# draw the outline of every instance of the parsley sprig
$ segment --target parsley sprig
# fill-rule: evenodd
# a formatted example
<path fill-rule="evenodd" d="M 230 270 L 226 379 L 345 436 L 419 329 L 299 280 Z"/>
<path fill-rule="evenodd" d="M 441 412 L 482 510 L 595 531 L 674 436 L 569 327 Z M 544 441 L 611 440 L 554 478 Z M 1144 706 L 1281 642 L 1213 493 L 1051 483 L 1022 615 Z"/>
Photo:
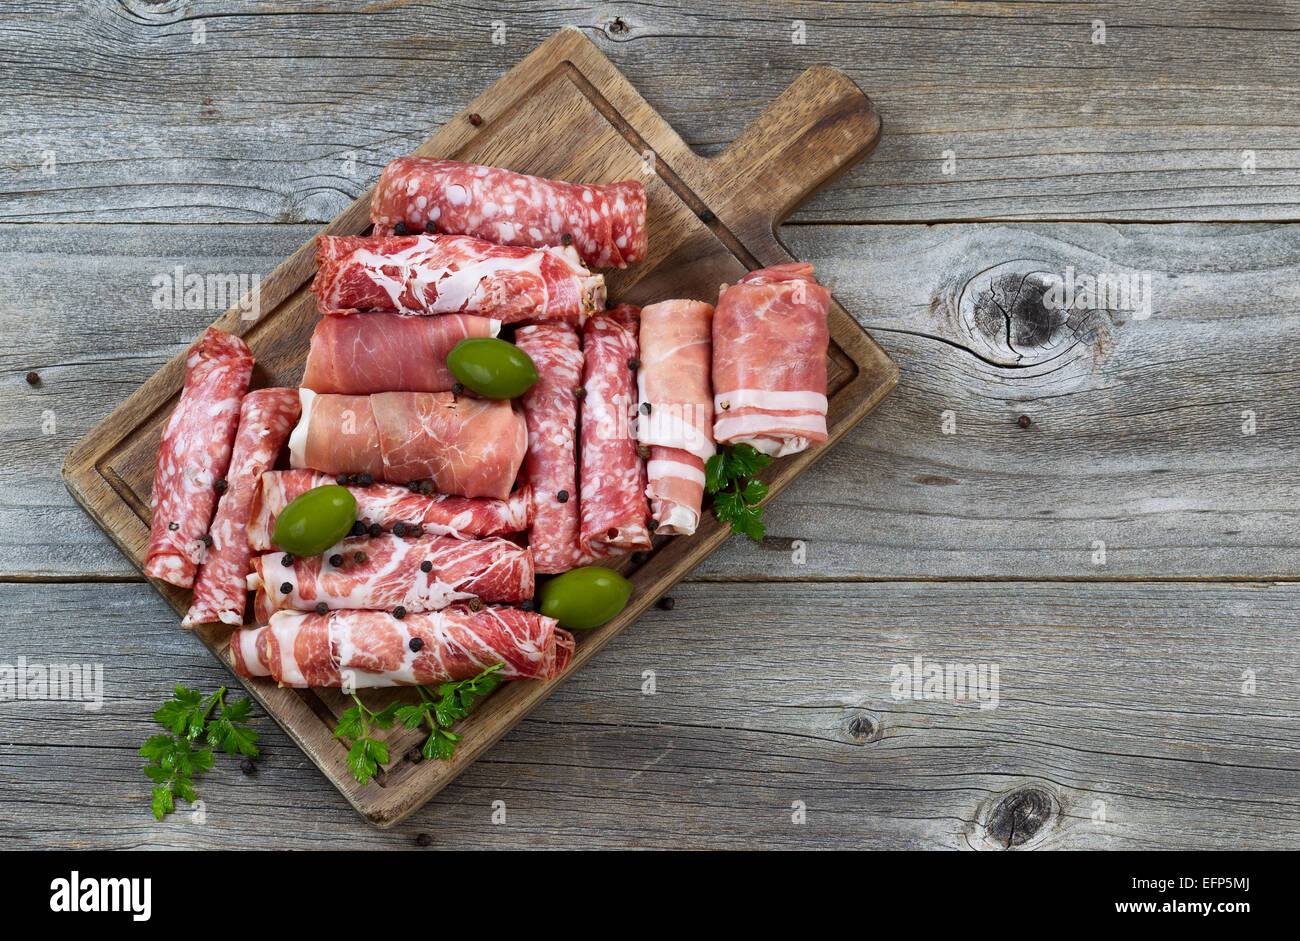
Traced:
<path fill-rule="evenodd" d="M 177 684 L 172 697 L 152 717 L 168 731 L 150 737 L 140 749 L 140 755 L 147 760 L 142 770 L 153 783 L 151 809 L 158 821 L 174 810 L 176 796 L 193 803 L 197 798 L 193 777 L 212 769 L 214 762 L 213 748 L 219 748 L 227 754 L 257 757 L 259 753 L 256 743 L 259 734 L 246 726 L 250 718 L 251 700 L 246 697 L 229 704 L 225 702 L 226 686 L 205 698 L 201 693 Z M 194 747 L 201 737 L 208 747 Z"/>
<path fill-rule="evenodd" d="M 387 743 L 370 736 L 371 728 L 387 729 L 398 723 L 411 730 L 427 723 L 431 731 L 420 751 L 424 758 L 430 760 L 449 760 L 462 736 L 448 730 L 449 726 L 466 717 L 476 700 L 486 695 L 502 682 L 500 674 L 504 664 L 496 664 L 470 679 L 440 684 L 435 691 L 424 685 L 415 687 L 421 699 L 415 704 L 391 703 L 379 712 L 372 711 L 353 693 L 354 706 L 342 713 L 334 735 L 353 740 L 348 755 L 348 764 L 358 782 L 365 785 L 390 758 Z"/>
<path fill-rule="evenodd" d="M 733 533 L 746 535 L 757 542 L 765 536 L 765 525 L 762 521 L 763 510 L 758 504 L 768 495 L 769 487 L 754 477 L 771 463 L 772 459 L 746 443 L 731 447 L 723 447 L 705 463 L 706 490 L 714 496 L 714 512 L 719 520 L 730 523 Z"/>

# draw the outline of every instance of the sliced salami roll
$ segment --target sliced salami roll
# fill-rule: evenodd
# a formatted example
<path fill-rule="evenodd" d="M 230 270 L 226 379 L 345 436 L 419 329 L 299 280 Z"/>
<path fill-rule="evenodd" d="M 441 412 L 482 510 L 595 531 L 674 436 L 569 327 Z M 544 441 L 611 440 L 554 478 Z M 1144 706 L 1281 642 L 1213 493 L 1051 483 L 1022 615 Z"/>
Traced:
<path fill-rule="evenodd" d="M 556 620 L 512 607 L 485 606 L 477 612 L 463 605 L 440 611 L 408 615 L 400 620 L 385 612 L 348 610 L 321 614 L 281 611 L 273 615 L 265 627 L 237 630 L 230 640 L 237 673 L 244 676 L 269 676 L 284 686 L 368 688 L 446 682 L 472 678 L 491 666 L 503 663 L 503 679 L 552 679 L 565 671 L 575 650 L 573 636 L 558 627 Z"/>
<path fill-rule="evenodd" d="M 450 391 L 456 382 L 445 361 L 460 339 L 497 336 L 501 321 L 475 316 L 454 314 L 441 316 L 412 317 L 389 313 L 367 313 L 344 317 L 322 317 L 313 333 L 301 386 L 316 392 L 363 395 L 385 391 L 436 392 Z"/>
<path fill-rule="evenodd" d="M 181 624 L 189 629 L 202 623 L 220 622 L 237 625 L 242 623 L 246 604 L 246 578 L 250 570 L 249 525 L 262 474 L 273 465 L 299 415 L 299 398 L 297 389 L 272 388 L 252 391 L 242 400 L 239 425 L 226 478 L 226 486 L 210 529 L 212 544 L 198 570 L 191 606 Z"/>
<path fill-rule="evenodd" d="M 561 573 L 593 561 L 583 548 L 579 537 L 578 434 L 578 388 L 582 385 L 584 360 L 577 331 L 568 324 L 551 322 L 519 328 L 515 334 L 515 345 L 529 355 L 537 368 L 539 379 L 522 398 L 528 430 L 528 449 L 523 472 L 532 492 L 533 516 L 528 538 L 537 572 Z"/>
<path fill-rule="evenodd" d="M 398 237 L 319 236 L 317 242 L 317 272 L 311 288 L 323 314 L 349 314 L 364 310 L 420 315 L 441 314 L 471 314 L 507 322 L 537 319 L 561 319 L 576 323 L 604 305 L 605 289 L 603 276 L 587 271 L 572 248 L 527 248 L 497 245 L 468 236 L 454 235 Z"/>
<path fill-rule="evenodd" d="M 241 400 L 246 393 L 254 364 L 252 353 L 242 339 L 210 327 L 188 353 L 183 390 L 178 403 L 163 429 L 150 499 L 152 515 L 150 540 L 143 567 L 144 574 L 181 587 L 192 587 L 198 566 L 204 556 L 203 537 L 207 534 L 219 496 L 214 484 L 226 475 L 239 419 Z"/>
<path fill-rule="evenodd" d="M 813 443 L 826 442 L 828 319 L 830 292 L 815 280 L 811 263 L 792 263 L 751 272 L 720 295 L 713 323 L 713 347 L 714 437 L 719 444 L 748 443 L 760 451 L 776 456 L 798 453 Z"/>
<path fill-rule="evenodd" d="M 646 190 L 638 180 L 598 185 L 560 182 L 484 166 L 434 158 L 408 157 L 392 161 L 383 171 L 372 196 L 370 213 L 377 235 L 391 234 L 399 223 L 411 234 L 431 231 L 468 235 L 505 245 L 539 247 L 562 245 L 567 236 L 585 264 L 594 267 L 623 267 L 646 257 Z"/>
<path fill-rule="evenodd" d="M 698 456 L 682 449 L 651 446 L 647 469 L 648 484 L 646 492 L 650 500 L 650 511 L 657 535 L 690 535 L 695 532 L 700 519 L 705 483 L 705 461 Z"/>
<path fill-rule="evenodd" d="M 646 472 L 635 435 L 637 412 L 635 385 L 635 367 L 638 355 L 638 307 L 625 305 L 589 318 L 583 330 L 584 375 L 580 433 L 580 538 L 584 551 L 598 559 L 651 547 L 646 496 Z"/>
<path fill-rule="evenodd" d="M 412 539 L 383 536 L 347 538 L 318 557 L 296 557 L 274 552 L 254 557 L 248 587 L 256 590 L 256 619 L 263 622 L 278 609 L 315 610 L 322 604 L 329 609 L 393 610 L 399 606 L 410 612 L 438 610 L 476 597 L 482 601 L 512 603 L 533 597 L 534 575 L 531 551 L 503 538 L 463 540 L 448 536 L 428 536 Z"/>
<path fill-rule="evenodd" d="M 387 530 L 399 525 L 410 535 L 447 535 L 465 539 L 521 532 L 528 530 L 532 512 L 531 488 L 524 486 L 511 493 L 507 499 L 471 498 L 434 493 L 414 492 L 405 487 L 375 482 L 367 487 L 351 486 L 347 488 L 357 502 L 357 519 L 365 526 L 378 525 Z M 256 553 L 275 549 L 271 538 L 278 515 L 294 499 L 311 489 L 336 483 L 336 477 L 306 469 L 264 472 L 255 497 L 248 529 L 250 545 Z"/>
<path fill-rule="evenodd" d="M 445 393 L 388 392 L 368 396 L 320 395 L 301 389 L 302 417 L 290 437 L 291 466 L 309 468 L 328 474 L 368 474 L 376 480 L 399 484 L 428 479 L 439 493 L 507 500 L 526 452 L 527 434 L 524 416 L 506 401 L 477 399 Z"/>

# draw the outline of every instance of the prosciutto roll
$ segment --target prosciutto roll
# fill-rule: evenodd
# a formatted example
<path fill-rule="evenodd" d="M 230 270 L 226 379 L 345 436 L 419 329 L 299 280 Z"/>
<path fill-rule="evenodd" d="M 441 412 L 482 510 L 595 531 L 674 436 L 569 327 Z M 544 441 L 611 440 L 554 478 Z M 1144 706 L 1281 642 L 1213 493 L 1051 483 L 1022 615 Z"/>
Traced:
<path fill-rule="evenodd" d="M 579 504 L 577 436 L 578 403 L 577 392 L 582 383 L 584 359 L 576 329 L 566 323 L 551 322 L 518 328 L 514 344 L 530 356 L 538 371 L 539 379 L 522 397 L 528 432 L 528 448 L 524 466 L 532 495 L 532 521 L 528 537 L 536 570 L 542 573 L 561 573 L 591 561 L 579 539 Z"/>
<path fill-rule="evenodd" d="M 370 474 L 374 479 L 399 484 L 429 479 L 438 492 L 466 496 L 507 500 L 526 452 L 527 434 L 524 417 L 506 401 L 458 397 L 450 393 L 387 392 L 368 396 L 320 395 L 300 389 L 302 416 L 290 438 L 291 466 L 333 474 Z"/>
<path fill-rule="evenodd" d="M 264 622 L 276 609 L 316 610 L 321 603 L 330 609 L 392 610 L 400 606 L 408 612 L 439 610 L 459 601 L 518 602 L 533 597 L 534 575 L 531 551 L 503 538 L 463 540 L 448 536 L 428 536 L 412 539 L 385 534 L 374 538 L 349 538 L 317 557 L 296 557 L 273 552 L 255 557 L 248 587 L 256 590 L 256 619 Z"/>
<path fill-rule="evenodd" d="M 365 528 L 375 524 L 388 530 L 398 523 L 410 530 L 420 527 L 413 535 L 447 535 L 465 539 L 522 532 L 528 529 L 532 511 L 531 488 L 521 487 L 502 500 L 413 492 L 407 488 L 383 483 L 375 483 L 367 487 L 351 486 L 347 488 L 357 502 L 357 519 Z M 335 477 L 309 470 L 296 469 L 263 473 L 254 499 L 248 529 L 249 544 L 255 552 L 264 552 L 275 548 L 271 539 L 278 514 L 294 499 L 311 489 L 336 482 Z"/>
<path fill-rule="evenodd" d="M 671 300 L 647 306 L 641 311 L 640 344 L 638 439 L 650 447 L 651 454 L 647 465 L 648 493 L 657 535 L 692 534 L 698 524 L 704 489 L 703 463 L 715 453 L 711 378 L 713 306 L 693 300 Z"/>
<path fill-rule="evenodd" d="M 584 552 L 599 559 L 651 547 L 646 496 L 646 472 L 635 435 L 637 413 L 634 372 L 638 354 L 638 307 L 623 305 L 588 319 L 583 331 L 584 375 L 580 438 L 580 540 Z"/>
<path fill-rule="evenodd" d="M 246 578 L 250 570 L 249 525 L 261 475 L 273 465 L 299 415 L 299 397 L 296 389 L 273 388 L 251 391 L 242 400 L 239 423 L 226 480 L 227 484 L 210 529 L 212 545 L 198 570 L 191 606 L 181 624 L 189 629 L 202 623 L 219 622 L 238 625 L 243 621 L 247 595 Z"/>
<path fill-rule="evenodd" d="M 401 237 L 319 236 L 317 242 L 317 273 L 311 286 L 323 314 L 350 314 L 363 309 L 415 315 L 444 314 L 472 314 L 508 322 L 536 319 L 561 319 L 577 323 L 604 304 L 605 291 L 604 278 L 585 269 L 572 247 L 539 249 L 496 245 L 479 239 L 458 235 L 422 235 Z"/>
<path fill-rule="evenodd" d="M 240 415 L 240 404 L 248 386 L 254 363 L 252 353 L 242 339 L 210 327 L 188 353 L 182 396 L 162 431 L 150 500 L 152 516 L 150 539 L 143 567 L 144 574 L 181 587 L 191 587 L 204 553 L 202 538 L 207 534 L 219 496 L 214 484 L 226 475 Z"/>
<path fill-rule="evenodd" d="M 425 317 L 411 317 L 388 313 L 368 313 L 345 317 L 322 317 L 313 333 L 301 386 L 320 393 L 365 395 L 385 391 L 436 392 L 450 391 L 457 382 L 445 363 L 448 355 L 461 339 L 497 336 L 501 322 L 486 318 L 459 314 Z"/>
<path fill-rule="evenodd" d="M 347 687 L 352 689 L 447 682 L 471 678 L 501 662 L 503 679 L 550 679 L 560 675 L 568 666 L 574 650 L 574 638 L 550 618 L 516 608 L 487 606 L 476 612 L 465 606 L 455 606 L 441 611 L 408 615 L 400 620 L 385 612 L 350 610 L 319 614 L 282 611 L 275 613 L 266 626 L 236 630 L 229 642 L 236 672 L 245 677 L 268 676 L 287 687 Z"/>
<path fill-rule="evenodd" d="M 748 443 L 763 453 L 779 456 L 800 452 L 813 443 L 826 442 L 828 319 L 830 292 L 815 280 L 811 263 L 792 263 L 753 271 L 720 295 L 713 324 L 714 437 L 719 444 Z"/>
<path fill-rule="evenodd" d="M 539 247 L 560 245 L 567 235 L 585 264 L 594 267 L 623 267 L 646 257 L 646 192 L 642 182 L 630 181 L 599 185 L 559 182 L 490 167 L 432 158 L 404 157 L 391 162 L 382 173 L 372 197 L 370 213 L 377 235 L 391 234 L 399 224 L 412 233 L 431 231 L 464 234 L 505 245 Z"/>

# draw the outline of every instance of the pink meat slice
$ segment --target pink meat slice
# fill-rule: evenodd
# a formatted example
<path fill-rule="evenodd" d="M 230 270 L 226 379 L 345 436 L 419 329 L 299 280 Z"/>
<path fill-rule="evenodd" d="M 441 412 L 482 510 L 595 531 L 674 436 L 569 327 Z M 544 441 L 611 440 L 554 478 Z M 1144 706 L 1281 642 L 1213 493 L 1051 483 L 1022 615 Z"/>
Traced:
<path fill-rule="evenodd" d="M 370 474 L 374 479 L 399 484 L 428 479 L 439 493 L 507 500 L 527 450 L 527 432 L 524 417 L 508 401 L 477 399 L 445 393 L 387 392 L 368 396 L 320 395 L 302 389 L 303 415 L 290 440 L 291 465 L 330 474 Z"/>
<path fill-rule="evenodd" d="M 247 593 L 246 578 L 250 570 L 249 525 L 262 474 L 273 465 L 299 415 L 299 397 L 296 389 L 270 388 L 249 392 L 242 401 L 239 424 L 226 477 L 227 487 L 221 497 L 210 530 L 212 545 L 198 570 L 191 606 L 181 624 L 189 629 L 202 623 L 220 622 L 238 625 L 243 621 Z"/>
<path fill-rule="evenodd" d="M 583 331 L 584 375 L 580 435 L 580 538 L 583 549 L 592 557 L 603 558 L 649 548 L 651 544 L 644 464 L 635 435 L 637 411 L 634 371 L 638 354 L 638 307 L 623 305 L 588 319 Z"/>
<path fill-rule="evenodd" d="M 529 355 L 537 368 L 539 379 L 522 397 L 528 432 L 528 447 L 523 473 L 531 488 L 533 509 L 528 538 L 538 573 L 561 573 L 592 561 L 579 539 L 579 503 L 577 436 L 578 402 L 577 390 L 582 384 L 584 360 L 577 331 L 567 323 L 549 322 L 518 328 L 514 344 Z"/>
<path fill-rule="evenodd" d="M 240 416 L 240 404 L 250 380 L 255 358 L 241 339 L 210 327 L 188 353 L 182 396 L 162 432 L 150 500 L 152 515 L 150 539 L 143 567 L 144 574 L 181 587 L 191 587 L 205 553 L 202 539 L 207 533 L 219 496 L 214 484 L 226 475 Z"/>
<path fill-rule="evenodd" d="M 713 349 L 714 435 L 719 444 L 746 443 L 767 454 L 778 456 L 800 452 L 811 444 L 827 441 L 826 410 L 829 291 L 815 280 L 811 263 L 791 263 L 751 272 L 720 295 L 713 323 Z"/>
<path fill-rule="evenodd" d="M 407 528 L 420 527 L 427 535 L 449 535 L 464 539 L 522 532 L 528 529 L 532 513 L 531 488 L 521 487 L 502 500 L 419 493 L 391 484 L 375 483 L 367 487 L 351 486 L 347 488 L 357 501 L 359 521 L 366 526 L 377 525 L 389 530 L 394 524 L 404 524 Z M 275 549 L 271 538 L 278 515 L 293 499 L 316 487 L 335 484 L 336 477 L 306 469 L 267 471 L 262 475 L 253 504 L 248 530 L 251 548 L 258 553 Z"/>
<path fill-rule="evenodd" d="M 253 558 L 248 586 L 256 590 L 256 618 L 263 622 L 278 609 L 314 610 L 323 603 L 329 609 L 392 610 L 400 606 L 408 612 L 436 610 L 477 597 L 480 601 L 511 603 L 531 599 L 534 589 L 534 569 L 530 550 L 503 538 L 464 540 L 448 536 L 431 536 L 409 539 L 391 535 L 349 538 L 316 557 L 296 557 L 273 551 Z"/>
<path fill-rule="evenodd" d="M 579 323 L 590 312 L 603 307 L 605 294 L 604 277 L 587 271 L 572 248 L 528 248 L 497 245 L 465 235 L 420 235 L 399 237 L 319 236 L 317 240 L 317 272 L 312 285 L 321 313 L 347 315 L 361 310 L 384 311 L 413 315 L 471 314 L 507 322 L 537 319 L 561 319 Z"/>
<path fill-rule="evenodd" d="M 550 679 L 560 675 L 568 666 L 574 650 L 574 638 L 550 618 L 514 607 L 486 606 L 476 611 L 466 606 L 455 606 L 441 611 L 411 614 L 399 620 L 387 612 L 350 610 L 320 614 L 284 611 L 275 612 L 266 627 L 237 630 L 230 642 L 237 672 L 244 676 L 269 676 L 286 687 L 324 686 L 360 688 L 436 683 L 468 679 L 499 663 L 503 679 Z M 421 640 L 412 651 L 412 639 Z"/>
<path fill-rule="evenodd" d="M 313 333 L 301 386 L 316 392 L 363 395 L 386 391 L 439 392 L 451 390 L 456 381 L 446 363 L 448 355 L 461 339 L 497 336 L 500 322 L 481 317 L 457 314 L 423 317 L 413 317 L 390 313 L 367 313 L 346 317 L 322 317 Z"/>
<path fill-rule="evenodd" d="M 632 180 L 608 184 L 576 184 L 551 180 L 490 167 L 436 158 L 407 157 L 394 160 L 383 171 L 372 196 L 370 213 L 377 235 L 391 234 L 395 226 L 402 223 L 410 233 L 433 231 L 468 235 L 505 245 L 537 247 L 560 245 L 568 236 L 584 263 L 593 267 L 623 267 L 646 257 L 646 190 L 642 183 Z"/>
<path fill-rule="evenodd" d="M 705 484 L 705 461 L 690 451 L 651 445 L 647 469 L 648 484 L 646 492 L 650 500 L 650 511 L 657 535 L 692 535 L 699 524 Z"/>

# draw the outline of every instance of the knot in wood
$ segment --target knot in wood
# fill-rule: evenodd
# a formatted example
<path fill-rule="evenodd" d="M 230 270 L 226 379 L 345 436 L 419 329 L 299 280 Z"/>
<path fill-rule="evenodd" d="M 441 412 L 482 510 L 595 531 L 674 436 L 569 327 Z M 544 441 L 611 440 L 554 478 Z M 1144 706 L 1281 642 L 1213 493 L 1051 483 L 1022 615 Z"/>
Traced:
<path fill-rule="evenodd" d="M 609 24 L 606 31 L 613 36 L 624 37 L 630 32 L 630 28 L 626 21 L 620 16 L 615 16 Z"/>
<path fill-rule="evenodd" d="M 993 807 L 987 823 L 988 836 L 1007 847 L 1020 846 L 1029 841 L 1056 815 L 1056 802 L 1052 795 L 1040 788 L 1031 786 L 1010 793 L 1001 798 Z"/>
<path fill-rule="evenodd" d="M 870 712 L 863 710 L 853 710 L 844 719 L 841 726 L 845 738 L 852 743 L 862 745 L 878 741 L 883 735 L 883 728 L 879 717 Z"/>

